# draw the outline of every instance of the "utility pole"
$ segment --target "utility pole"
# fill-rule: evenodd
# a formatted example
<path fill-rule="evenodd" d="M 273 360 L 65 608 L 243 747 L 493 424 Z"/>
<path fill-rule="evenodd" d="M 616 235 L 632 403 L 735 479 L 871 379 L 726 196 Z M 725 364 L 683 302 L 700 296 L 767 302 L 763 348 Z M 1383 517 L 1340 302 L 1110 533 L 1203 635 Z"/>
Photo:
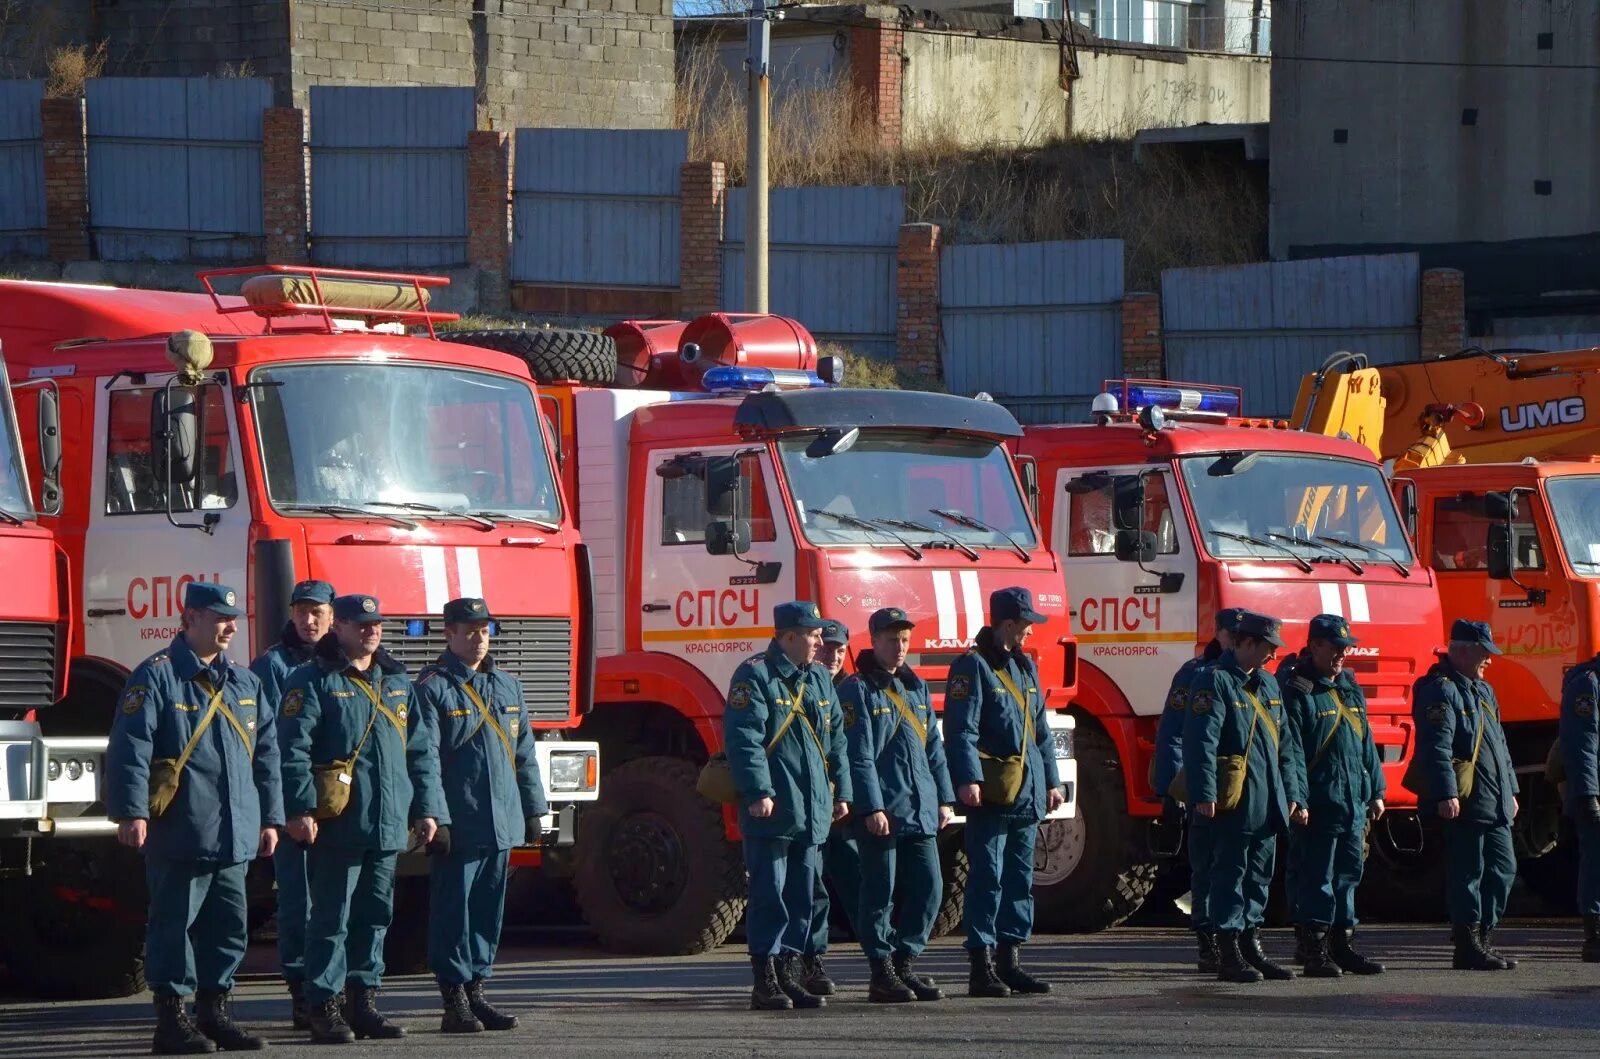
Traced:
<path fill-rule="evenodd" d="M 745 299 L 747 312 L 766 314 L 769 310 L 768 291 L 768 146 L 770 87 L 770 26 L 765 0 L 752 0 L 748 32 L 747 85 L 747 162 L 746 166 Z"/>

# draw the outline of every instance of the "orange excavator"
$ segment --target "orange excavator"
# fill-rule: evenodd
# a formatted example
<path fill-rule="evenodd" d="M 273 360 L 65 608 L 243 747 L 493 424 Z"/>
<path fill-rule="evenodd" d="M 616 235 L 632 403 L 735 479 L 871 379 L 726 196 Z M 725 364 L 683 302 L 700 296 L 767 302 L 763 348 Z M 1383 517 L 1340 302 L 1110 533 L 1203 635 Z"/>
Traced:
<path fill-rule="evenodd" d="M 1487 673 L 1502 708 L 1506 733 L 1523 792 L 1516 832 L 1524 882 L 1563 909 L 1573 904 L 1574 844 L 1553 787 L 1544 780 L 1544 764 L 1556 734 L 1564 672 L 1600 651 L 1600 348 L 1557 352 L 1471 348 L 1441 359 L 1372 366 L 1360 354 L 1338 353 L 1302 381 L 1292 422 L 1304 430 L 1356 439 L 1390 467 L 1392 487 L 1423 559 L 1436 570 L 1445 623 L 1460 617 L 1489 622 L 1504 652 Z"/>

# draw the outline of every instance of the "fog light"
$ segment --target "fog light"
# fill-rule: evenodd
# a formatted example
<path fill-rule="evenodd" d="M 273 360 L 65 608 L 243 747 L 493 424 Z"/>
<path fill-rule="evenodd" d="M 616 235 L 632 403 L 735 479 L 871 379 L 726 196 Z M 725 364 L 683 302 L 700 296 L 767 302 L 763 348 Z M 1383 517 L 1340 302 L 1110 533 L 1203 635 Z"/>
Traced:
<path fill-rule="evenodd" d="M 92 759 L 86 759 L 83 763 L 83 768 L 84 772 L 91 775 L 95 773 L 96 769 L 96 762 Z"/>
<path fill-rule="evenodd" d="M 1072 729 L 1059 729 L 1053 731 L 1054 751 L 1058 759 L 1072 758 L 1073 754 L 1073 748 Z"/>
<path fill-rule="evenodd" d="M 586 761 L 591 755 L 586 752 L 576 753 L 553 753 L 550 760 L 550 791 L 575 792 L 584 790 L 587 771 Z"/>
<path fill-rule="evenodd" d="M 77 759 L 70 759 L 66 764 L 66 773 L 69 780 L 75 781 L 81 778 L 83 774 L 83 764 Z"/>
<path fill-rule="evenodd" d="M 56 781 L 60 779 L 62 771 L 61 763 L 55 759 L 50 759 L 47 765 L 47 778 L 51 781 Z"/>

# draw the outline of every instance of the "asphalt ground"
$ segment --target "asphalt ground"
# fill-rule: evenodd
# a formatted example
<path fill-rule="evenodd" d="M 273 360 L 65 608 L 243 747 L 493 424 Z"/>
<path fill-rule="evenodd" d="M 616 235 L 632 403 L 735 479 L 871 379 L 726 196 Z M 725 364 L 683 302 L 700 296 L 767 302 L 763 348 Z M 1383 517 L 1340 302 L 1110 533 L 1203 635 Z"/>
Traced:
<path fill-rule="evenodd" d="M 1498 946 L 1523 958 L 1518 970 L 1500 973 L 1451 972 L 1447 934 L 1440 925 L 1363 928 L 1359 947 L 1388 964 L 1389 972 L 1376 977 L 1228 986 L 1193 971 L 1190 935 L 1172 927 L 1126 927 L 1097 935 L 1039 938 L 1025 949 L 1025 965 L 1056 983 L 1050 996 L 979 1001 L 964 996 L 965 958 L 956 938 L 940 939 L 918 965 L 952 995 L 944 1002 L 885 1006 L 866 1002 L 866 966 L 854 944 L 836 944 L 828 964 L 842 991 L 819 1012 L 754 1013 L 748 1010 L 749 970 L 742 947 L 731 944 L 703 956 L 667 960 L 602 955 L 572 932 L 520 931 L 507 938 L 491 988 L 492 999 L 523 1016 L 521 1028 L 505 1033 L 447 1037 L 438 1032 L 438 997 L 429 978 L 391 978 L 380 1000 L 384 1010 L 412 1032 L 405 1042 L 365 1042 L 331 1053 L 371 1057 L 424 1055 L 677 1056 L 803 1055 L 807 1056 L 1322 1055 L 1338 1054 L 1447 1056 L 1490 1055 L 1593 1056 L 1600 1047 L 1600 965 L 1578 963 L 1579 926 L 1575 920 L 1518 920 L 1497 933 Z M 148 994 L 123 1000 L 48 1004 L 26 1000 L 0 980 L 0 1058 L 47 1055 L 55 1059 L 148 1054 L 151 1019 Z M 275 977 L 272 947 L 253 945 L 237 995 L 239 1020 L 268 1036 L 276 1055 L 329 1055 L 288 1026 L 286 993 Z M 1282 930 L 1268 932 L 1268 953 L 1286 960 L 1293 940 Z"/>

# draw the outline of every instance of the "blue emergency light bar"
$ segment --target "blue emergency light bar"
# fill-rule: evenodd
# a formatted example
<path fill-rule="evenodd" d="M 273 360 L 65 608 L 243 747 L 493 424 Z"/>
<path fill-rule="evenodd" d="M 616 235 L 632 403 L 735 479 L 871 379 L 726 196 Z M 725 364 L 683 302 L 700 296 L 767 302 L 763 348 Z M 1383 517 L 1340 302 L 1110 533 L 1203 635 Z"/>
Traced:
<path fill-rule="evenodd" d="M 702 379 L 702 386 L 709 392 L 728 392 L 735 391 L 758 392 L 771 384 L 786 389 L 824 387 L 830 385 L 814 372 L 789 369 L 777 369 L 761 367 L 718 366 L 707 370 Z"/>
<path fill-rule="evenodd" d="M 1120 394 L 1122 409 L 1133 412 L 1146 407 L 1156 407 L 1172 414 L 1225 418 L 1239 415 L 1242 407 L 1242 391 L 1235 387 L 1170 382 L 1162 380 L 1106 380 L 1105 393 Z"/>

